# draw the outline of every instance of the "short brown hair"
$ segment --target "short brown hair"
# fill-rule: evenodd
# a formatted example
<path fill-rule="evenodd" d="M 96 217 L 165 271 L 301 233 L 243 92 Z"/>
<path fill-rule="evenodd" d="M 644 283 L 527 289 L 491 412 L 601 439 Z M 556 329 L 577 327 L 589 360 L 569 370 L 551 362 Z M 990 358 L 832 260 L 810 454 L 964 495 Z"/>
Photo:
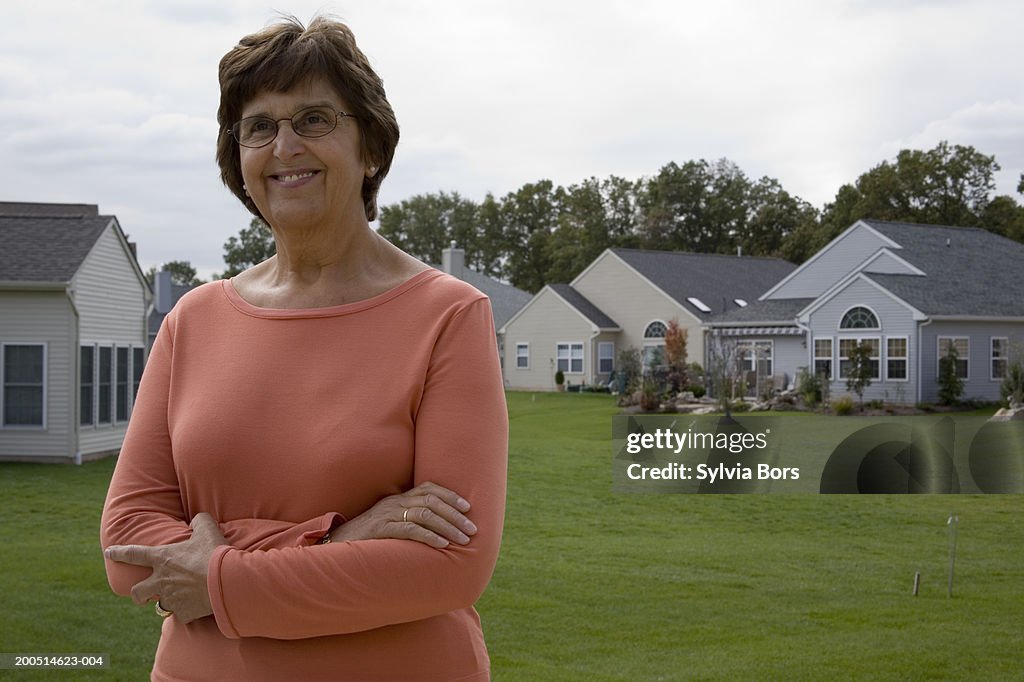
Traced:
<path fill-rule="evenodd" d="M 377 217 L 376 197 L 381 183 L 389 170 L 400 133 L 394 113 L 386 97 L 382 82 L 357 46 L 353 33 L 345 24 L 325 16 L 316 16 L 306 29 L 295 17 L 288 17 L 240 40 L 239 44 L 221 59 L 219 69 L 221 95 L 218 118 L 217 160 L 224 183 L 256 217 L 264 218 L 243 188 L 239 149 L 230 133 L 230 127 L 237 122 L 246 103 L 262 91 L 284 92 L 308 80 L 320 78 L 329 83 L 348 104 L 360 127 L 362 157 L 377 168 L 374 175 L 363 180 L 362 195 L 367 219 L 371 221 Z"/>

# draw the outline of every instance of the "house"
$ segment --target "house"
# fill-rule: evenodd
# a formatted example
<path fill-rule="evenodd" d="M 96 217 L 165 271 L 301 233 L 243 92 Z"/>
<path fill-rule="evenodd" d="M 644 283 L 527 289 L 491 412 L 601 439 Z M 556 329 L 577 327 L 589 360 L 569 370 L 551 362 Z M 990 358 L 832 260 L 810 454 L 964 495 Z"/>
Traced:
<path fill-rule="evenodd" d="M 146 357 L 146 321 L 151 295 L 132 248 L 114 215 L 100 215 L 96 205 L 0 202 L 0 357 L 0 460 L 51 462 L 78 462 L 117 452 L 121 446 Z"/>
<path fill-rule="evenodd" d="M 527 292 L 477 271 L 465 265 L 465 250 L 457 247 L 453 241 L 450 247 L 442 250 L 442 262 L 440 266 L 434 266 L 448 274 L 466 282 L 488 296 L 491 306 L 499 354 L 502 359 L 502 370 L 507 374 L 504 362 L 504 339 L 501 329 L 519 310 L 531 300 L 531 295 Z"/>
<path fill-rule="evenodd" d="M 606 250 L 569 284 L 548 284 L 502 326 L 506 386 L 512 389 L 553 390 L 556 370 L 562 370 L 569 384 L 599 384 L 607 382 L 615 369 L 618 351 L 630 348 L 640 349 L 645 364 L 650 365 L 663 347 L 668 321 L 675 320 L 687 331 L 688 359 L 701 362 L 704 352 L 703 326 L 716 315 L 746 306 L 776 282 L 792 272 L 795 266 L 782 259 L 615 248 Z"/>
<path fill-rule="evenodd" d="M 981 229 L 861 220 L 842 233 L 797 269 L 771 287 L 748 306 L 716 317 L 707 327 L 709 337 L 732 337 L 748 347 L 761 349 L 764 374 L 794 373 L 807 367 L 827 379 L 832 396 L 848 392 L 849 350 L 862 341 L 871 347 L 873 376 L 863 399 L 911 404 L 938 400 L 939 361 L 952 345 L 960 355 L 955 368 L 964 385 L 963 398 L 999 400 L 1000 386 L 1012 350 L 1024 345 L 1024 245 Z"/>

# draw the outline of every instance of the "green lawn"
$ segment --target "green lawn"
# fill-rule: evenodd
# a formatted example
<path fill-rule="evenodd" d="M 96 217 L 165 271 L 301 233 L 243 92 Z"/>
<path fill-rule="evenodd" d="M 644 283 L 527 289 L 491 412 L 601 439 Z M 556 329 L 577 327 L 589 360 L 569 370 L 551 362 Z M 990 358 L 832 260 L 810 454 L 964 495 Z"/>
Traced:
<path fill-rule="evenodd" d="M 788 495 L 711 496 L 613 493 L 611 485 L 611 418 L 617 411 L 610 396 L 514 393 L 509 396 L 512 429 L 508 510 L 503 551 L 489 590 L 479 604 L 497 680 L 880 679 L 1021 679 L 1024 667 L 1024 496 L 844 496 Z M 0 671 L 0 679 L 145 679 L 158 633 L 159 618 L 108 591 L 98 550 L 97 525 L 112 460 L 77 467 L 0 464 L 0 575 L 0 652 L 109 652 L 114 666 L 106 672 Z M 946 519 L 952 512 L 960 516 L 954 599 L 946 596 L 948 559 Z M 914 571 L 922 572 L 921 595 L 911 596 Z"/>

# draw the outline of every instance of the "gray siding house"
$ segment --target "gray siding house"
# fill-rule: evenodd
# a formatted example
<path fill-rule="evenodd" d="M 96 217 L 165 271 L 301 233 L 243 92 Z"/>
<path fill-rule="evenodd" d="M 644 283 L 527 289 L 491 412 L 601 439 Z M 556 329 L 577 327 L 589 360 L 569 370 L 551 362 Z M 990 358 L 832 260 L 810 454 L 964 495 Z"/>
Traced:
<path fill-rule="evenodd" d="M 743 307 L 796 268 L 793 264 L 779 259 L 615 248 L 605 251 L 569 284 L 548 284 L 502 326 L 506 387 L 523 390 L 554 390 L 555 371 L 562 370 L 568 384 L 600 384 L 609 381 L 620 349 L 638 348 L 647 364 L 663 346 L 668 322 L 674 320 L 687 331 L 688 359 L 701 363 L 704 351 L 703 325 L 719 314 Z"/>
<path fill-rule="evenodd" d="M 874 377 L 863 398 L 905 404 L 937 401 L 939 360 L 952 344 L 959 354 L 957 373 L 964 382 L 963 398 L 998 401 L 1000 385 L 1012 353 L 1020 352 L 1024 339 L 1024 245 L 981 229 L 863 220 L 853 225 L 747 307 L 718 316 L 707 327 L 708 335 L 733 336 L 748 345 L 760 344 L 772 362 L 768 374 L 783 372 L 792 377 L 802 367 L 828 378 L 832 395 L 847 393 L 847 353 L 851 347 L 862 341 L 872 346 Z"/>
<path fill-rule="evenodd" d="M 131 247 L 114 216 L 100 215 L 96 205 L 0 202 L 0 357 L 0 460 L 51 462 L 79 462 L 119 451 L 146 356 L 146 320 L 151 294 Z"/>

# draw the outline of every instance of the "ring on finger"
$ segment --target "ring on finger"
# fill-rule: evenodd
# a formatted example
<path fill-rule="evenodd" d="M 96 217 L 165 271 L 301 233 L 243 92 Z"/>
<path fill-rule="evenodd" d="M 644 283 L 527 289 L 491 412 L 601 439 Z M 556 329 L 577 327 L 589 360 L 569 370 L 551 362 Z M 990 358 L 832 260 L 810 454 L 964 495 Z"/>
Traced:
<path fill-rule="evenodd" d="M 403 513 L 403 522 L 408 522 L 408 518 L 409 508 L 406 508 Z"/>
<path fill-rule="evenodd" d="M 154 605 L 156 614 L 163 618 L 167 618 L 173 614 L 173 612 L 166 609 L 161 605 L 159 600 L 157 600 Z"/>

